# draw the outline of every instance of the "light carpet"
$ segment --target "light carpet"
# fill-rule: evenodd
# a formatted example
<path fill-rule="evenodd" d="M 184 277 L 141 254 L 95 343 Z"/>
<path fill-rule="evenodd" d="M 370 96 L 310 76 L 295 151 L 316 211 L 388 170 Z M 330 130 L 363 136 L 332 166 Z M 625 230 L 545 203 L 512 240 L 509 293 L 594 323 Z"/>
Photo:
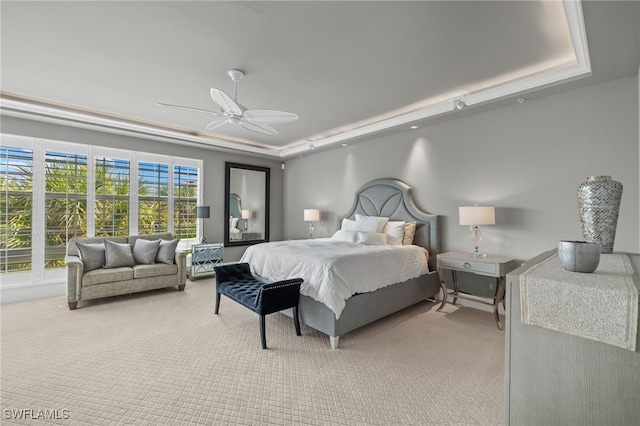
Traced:
<path fill-rule="evenodd" d="M 1 392 L 2 424 L 163 425 L 168 424 L 241 425 L 496 425 L 503 424 L 504 333 L 497 329 L 491 313 L 448 305 L 443 312 L 436 312 L 437 305 L 426 301 L 341 337 L 338 350 L 331 350 L 328 337 L 303 325 L 302 336 L 296 336 L 292 319 L 280 313 L 266 317 L 267 350 L 261 349 L 257 316 L 229 299 L 222 298 L 219 315 L 214 315 L 214 279 L 188 281 L 185 292 L 169 289 L 80 303 L 78 309 L 70 312 L 64 296 L 1 306 Z M 22 415 L 38 420 L 16 418 Z"/>

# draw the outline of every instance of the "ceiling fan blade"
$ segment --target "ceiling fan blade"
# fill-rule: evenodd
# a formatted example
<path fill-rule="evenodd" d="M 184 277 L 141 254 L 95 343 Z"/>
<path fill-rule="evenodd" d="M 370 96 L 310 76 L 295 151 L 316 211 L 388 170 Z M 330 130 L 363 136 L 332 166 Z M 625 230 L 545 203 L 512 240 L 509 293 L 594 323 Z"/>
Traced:
<path fill-rule="evenodd" d="M 282 123 L 291 122 L 296 120 L 300 117 L 298 115 L 293 113 L 282 111 L 272 110 L 254 109 L 244 111 L 243 118 L 244 118 L 253 123 Z"/>
<path fill-rule="evenodd" d="M 211 96 L 213 100 L 223 111 L 227 111 L 235 115 L 242 115 L 242 110 L 238 104 L 225 93 L 220 90 L 215 88 L 211 88 Z"/>
<path fill-rule="evenodd" d="M 221 114 L 218 112 L 211 111 L 202 109 L 184 106 L 170 104 L 162 103 L 158 103 L 159 106 L 169 107 L 174 108 L 204 113 L 220 116 Z"/>
<path fill-rule="evenodd" d="M 226 117 L 221 117 L 217 119 L 208 124 L 205 128 L 205 130 L 210 131 L 214 129 L 219 128 L 229 123 Z"/>
<path fill-rule="evenodd" d="M 239 124 L 244 128 L 256 132 L 268 135 L 273 136 L 277 135 L 278 133 L 275 129 L 267 124 L 260 124 L 248 121 L 243 119 Z"/>

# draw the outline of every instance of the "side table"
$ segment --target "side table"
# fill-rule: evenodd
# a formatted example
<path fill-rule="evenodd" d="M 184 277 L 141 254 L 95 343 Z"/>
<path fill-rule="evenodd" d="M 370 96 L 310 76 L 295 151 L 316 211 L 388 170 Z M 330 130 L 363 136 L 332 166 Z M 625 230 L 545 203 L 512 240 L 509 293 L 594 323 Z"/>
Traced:
<path fill-rule="evenodd" d="M 191 246 L 191 265 L 187 270 L 187 276 L 190 280 L 194 278 L 215 275 L 214 267 L 223 265 L 223 244 L 219 243 L 205 243 L 203 244 L 195 244 Z"/>
<path fill-rule="evenodd" d="M 444 307 L 450 294 L 454 297 L 452 303 L 455 305 L 457 298 L 464 298 L 465 294 L 474 296 L 473 300 L 492 305 L 496 323 L 499 329 L 503 331 L 503 326 L 500 320 L 498 312 L 498 308 L 501 301 L 504 303 L 505 283 L 507 273 L 517 268 L 517 262 L 513 258 L 501 256 L 494 256 L 476 257 L 472 254 L 457 252 L 442 253 L 437 255 L 437 269 L 443 288 L 446 288 L 445 284 L 444 275 L 445 270 L 451 271 L 454 288 L 452 293 L 448 293 L 444 295 L 439 311 Z M 477 296 L 467 292 L 463 292 L 458 289 L 458 281 L 457 272 L 460 271 L 482 276 L 495 277 L 497 281 L 496 291 L 491 302 L 485 302 L 481 300 L 476 300 L 475 297 L 482 298 L 487 298 L 484 296 Z"/>

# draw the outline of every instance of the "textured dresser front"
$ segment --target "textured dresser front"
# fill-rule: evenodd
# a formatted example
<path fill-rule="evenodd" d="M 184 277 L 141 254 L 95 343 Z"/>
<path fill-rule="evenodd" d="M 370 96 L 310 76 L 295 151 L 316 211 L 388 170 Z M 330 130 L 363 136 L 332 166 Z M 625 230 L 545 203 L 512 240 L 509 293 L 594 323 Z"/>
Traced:
<path fill-rule="evenodd" d="M 507 275 L 506 298 L 507 302 L 505 360 L 505 425 L 623 425 L 640 424 L 640 351 L 634 351 L 540 327 L 521 323 L 520 276 L 533 266 L 554 255 L 555 250 L 541 254 Z M 635 286 L 638 282 L 637 273 L 640 268 L 640 255 L 629 255 L 635 270 Z"/>

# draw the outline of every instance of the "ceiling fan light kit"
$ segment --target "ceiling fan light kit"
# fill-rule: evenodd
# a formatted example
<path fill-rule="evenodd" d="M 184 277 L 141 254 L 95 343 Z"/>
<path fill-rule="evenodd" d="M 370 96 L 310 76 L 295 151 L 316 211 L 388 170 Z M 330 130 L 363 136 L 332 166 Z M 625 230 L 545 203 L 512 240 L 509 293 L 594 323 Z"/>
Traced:
<path fill-rule="evenodd" d="M 217 112 L 190 107 L 163 103 L 159 103 L 159 105 L 175 108 L 211 114 L 217 117 L 204 128 L 209 131 L 222 127 L 228 124 L 238 125 L 243 128 L 255 132 L 273 136 L 278 134 L 277 130 L 270 125 L 295 121 L 300 117 L 296 114 L 289 112 L 275 110 L 255 109 L 248 109 L 237 102 L 237 84 L 245 75 L 242 70 L 232 69 L 227 72 L 229 76 L 234 83 L 234 95 L 233 99 L 227 95 L 224 91 L 216 88 L 211 88 L 210 93 L 212 100 L 217 104 L 221 111 Z"/>

